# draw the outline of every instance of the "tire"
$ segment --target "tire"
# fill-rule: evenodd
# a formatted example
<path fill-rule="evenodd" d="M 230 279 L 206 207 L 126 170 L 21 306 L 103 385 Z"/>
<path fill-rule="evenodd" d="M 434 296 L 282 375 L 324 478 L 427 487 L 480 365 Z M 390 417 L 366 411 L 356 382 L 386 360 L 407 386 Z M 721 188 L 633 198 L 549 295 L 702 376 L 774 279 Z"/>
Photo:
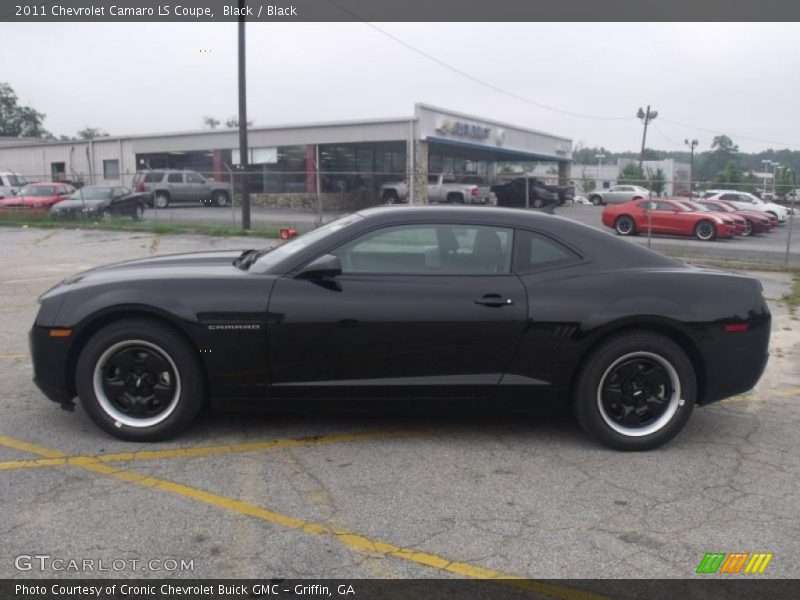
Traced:
<path fill-rule="evenodd" d="M 383 192 L 382 200 L 387 204 L 395 204 L 399 203 L 399 198 L 397 192 L 394 190 L 387 190 Z"/>
<path fill-rule="evenodd" d="M 688 421 L 696 401 L 697 387 L 695 372 L 692 363 L 677 343 L 664 335 L 642 331 L 632 331 L 612 338 L 592 353 L 583 364 L 574 389 L 573 406 L 577 419 L 585 431 L 612 449 L 630 451 L 643 451 L 659 447 L 676 436 Z"/>
<path fill-rule="evenodd" d="M 135 221 L 139 221 L 143 220 L 144 212 L 144 206 L 141 204 L 137 204 L 133 211 L 132 218 Z"/>
<path fill-rule="evenodd" d="M 717 236 L 716 228 L 712 222 L 707 220 L 702 220 L 695 225 L 694 230 L 694 236 L 701 241 L 713 241 Z"/>
<path fill-rule="evenodd" d="M 600 206 L 604 204 L 602 197 L 598 195 L 593 195 L 590 199 L 593 205 L 598 206 Z"/>
<path fill-rule="evenodd" d="M 745 227 L 746 227 L 744 235 L 747 236 L 751 236 L 755 235 L 755 228 L 752 221 L 750 219 L 746 219 L 746 223 Z"/>
<path fill-rule="evenodd" d="M 464 204 L 464 196 L 460 194 L 452 193 L 447 195 L 446 199 L 447 203 L 456 204 Z"/>
<path fill-rule="evenodd" d="M 542 199 L 537 197 L 538 198 L 534 198 L 532 205 L 532 207 L 537 209 L 542 208 L 544 204 Z"/>
<path fill-rule="evenodd" d="M 643 198 L 641 196 L 637 196 L 633 198 L 632 201 L 642 200 Z"/>
<path fill-rule="evenodd" d="M 219 207 L 223 207 L 227 206 L 229 201 L 228 194 L 223 191 L 217 191 L 212 194 L 212 202 L 215 206 Z"/>
<path fill-rule="evenodd" d="M 619 235 L 624 236 L 636 235 L 636 227 L 634 222 L 632 218 L 626 215 L 624 215 L 617 218 L 614 225 L 615 230 Z"/>
<path fill-rule="evenodd" d="M 170 198 L 168 194 L 161 192 L 155 194 L 154 200 L 154 204 L 156 208 L 161 209 L 167 208 L 170 202 Z"/>
<path fill-rule="evenodd" d="M 158 323 L 145 319 L 125 319 L 101 329 L 91 337 L 81 352 L 76 368 L 76 387 L 81 404 L 88 415 L 101 429 L 120 439 L 139 442 L 157 441 L 172 437 L 186 428 L 196 416 L 203 402 L 204 392 L 204 378 L 196 353 L 178 334 Z M 130 395 L 139 392 L 132 403 Z"/>

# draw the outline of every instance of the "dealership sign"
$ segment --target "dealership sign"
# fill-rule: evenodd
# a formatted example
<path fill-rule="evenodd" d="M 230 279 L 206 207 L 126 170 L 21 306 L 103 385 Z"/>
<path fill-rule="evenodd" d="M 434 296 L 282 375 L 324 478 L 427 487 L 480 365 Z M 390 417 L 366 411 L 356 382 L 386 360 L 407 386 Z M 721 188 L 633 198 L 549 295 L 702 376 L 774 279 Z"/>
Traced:
<path fill-rule="evenodd" d="M 437 133 L 480 140 L 485 140 L 490 136 L 491 128 L 450 119 L 443 119 L 436 128 Z"/>

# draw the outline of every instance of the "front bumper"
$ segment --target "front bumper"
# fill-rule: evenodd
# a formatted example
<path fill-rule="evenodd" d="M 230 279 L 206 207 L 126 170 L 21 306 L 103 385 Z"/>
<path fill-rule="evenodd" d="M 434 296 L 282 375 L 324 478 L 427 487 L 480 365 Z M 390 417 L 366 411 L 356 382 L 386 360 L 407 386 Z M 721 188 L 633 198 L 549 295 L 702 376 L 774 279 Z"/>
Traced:
<path fill-rule="evenodd" d="M 74 395 L 71 390 L 70 381 L 68 377 L 69 359 L 70 348 L 73 341 L 70 337 L 50 337 L 50 327 L 33 326 L 29 333 L 29 345 L 33 368 L 33 381 L 49 400 L 62 404 L 68 403 Z"/>

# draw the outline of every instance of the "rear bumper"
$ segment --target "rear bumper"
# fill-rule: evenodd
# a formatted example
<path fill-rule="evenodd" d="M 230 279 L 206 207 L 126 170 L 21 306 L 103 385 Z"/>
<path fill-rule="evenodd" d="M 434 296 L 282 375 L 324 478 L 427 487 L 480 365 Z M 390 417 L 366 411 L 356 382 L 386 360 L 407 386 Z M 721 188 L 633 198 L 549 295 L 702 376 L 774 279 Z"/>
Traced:
<path fill-rule="evenodd" d="M 764 304 L 764 310 L 758 318 L 751 321 L 747 331 L 730 333 L 723 332 L 720 324 L 711 325 L 715 328 L 719 328 L 720 333 L 705 337 L 703 344 L 703 354 L 707 357 L 706 368 L 706 388 L 700 404 L 708 404 L 749 391 L 757 384 L 763 373 L 768 361 L 771 318 L 769 311 Z"/>
<path fill-rule="evenodd" d="M 50 327 L 34 326 L 29 333 L 29 345 L 33 367 L 33 382 L 44 394 L 47 398 L 54 402 L 61 403 L 68 402 L 73 396 L 67 379 L 69 352 L 72 340 L 68 337 L 50 337 Z"/>

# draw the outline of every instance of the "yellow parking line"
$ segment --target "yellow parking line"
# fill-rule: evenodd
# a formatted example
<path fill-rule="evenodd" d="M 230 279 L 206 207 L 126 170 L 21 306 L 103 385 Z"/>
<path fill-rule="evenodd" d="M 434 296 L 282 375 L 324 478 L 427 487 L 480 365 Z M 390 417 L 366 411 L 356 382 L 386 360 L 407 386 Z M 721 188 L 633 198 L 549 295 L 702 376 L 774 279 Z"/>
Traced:
<path fill-rule="evenodd" d="M 300 438 L 278 439 L 257 442 L 190 448 L 132 452 L 98 455 L 69 456 L 62 454 L 57 457 L 50 457 L 39 459 L 0 462 L 0 470 L 5 470 L 62 466 L 70 464 L 83 464 L 89 461 L 104 463 L 194 457 L 223 454 L 276 450 L 281 449 L 343 443 L 352 443 L 364 441 L 426 436 L 456 431 L 456 428 L 422 428 L 420 429 L 380 431 L 344 434 L 335 434 Z"/>
<path fill-rule="evenodd" d="M 398 546 L 390 543 L 372 539 L 357 533 L 280 514 L 260 506 L 197 488 L 131 471 L 117 469 L 90 457 L 85 457 L 82 461 L 70 461 L 69 465 L 137 485 L 163 491 L 227 510 L 245 516 L 249 516 L 309 534 L 333 536 L 347 547 L 354 550 L 398 558 L 416 564 L 431 567 L 440 571 L 477 579 L 497 579 L 502 583 L 550 597 L 568 600 L 611 600 L 607 597 L 575 588 L 526 579 L 468 563 L 453 561 L 437 555 Z M 44 458 L 56 458 L 65 456 L 61 452 L 0 435 L 0 444 L 11 448 L 36 454 Z"/>
<path fill-rule="evenodd" d="M 0 360 L 14 360 L 27 359 L 29 354 L 23 353 L 2 353 L 0 356 Z"/>

